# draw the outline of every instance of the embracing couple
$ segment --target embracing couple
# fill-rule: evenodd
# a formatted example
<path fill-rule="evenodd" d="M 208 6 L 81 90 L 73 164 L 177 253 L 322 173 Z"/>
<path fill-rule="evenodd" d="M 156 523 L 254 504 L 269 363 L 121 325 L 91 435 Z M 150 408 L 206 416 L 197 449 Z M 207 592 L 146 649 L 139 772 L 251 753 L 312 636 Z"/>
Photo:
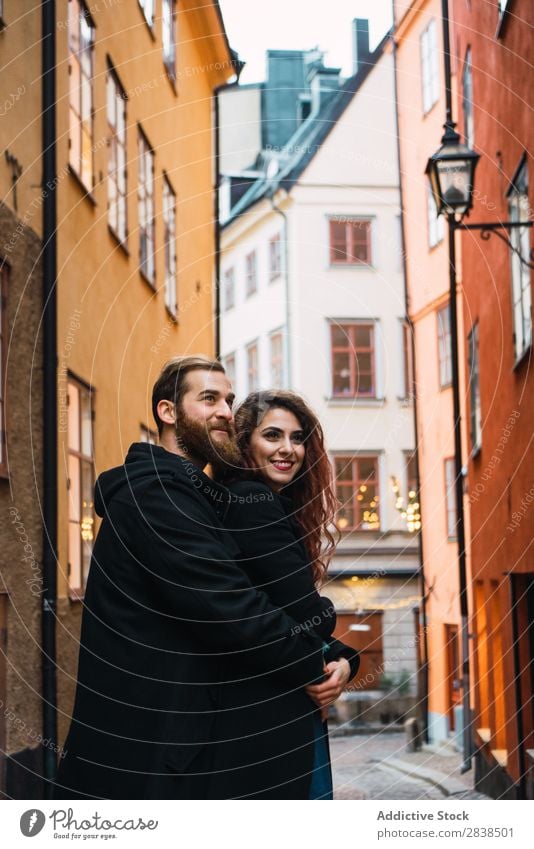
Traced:
<path fill-rule="evenodd" d="M 232 386 L 220 362 L 198 356 L 174 358 L 165 365 L 153 389 L 152 406 L 161 444 L 132 444 L 124 465 L 101 474 L 96 483 L 95 506 L 103 520 L 95 544 L 85 593 L 75 706 L 54 789 L 55 798 L 180 799 L 332 799 L 332 787 L 325 712 L 357 671 L 358 654 L 332 636 L 336 618 L 332 603 L 318 592 L 335 546 L 332 534 L 336 506 L 329 463 L 318 418 L 298 395 L 282 390 L 251 393 L 234 414 Z"/>

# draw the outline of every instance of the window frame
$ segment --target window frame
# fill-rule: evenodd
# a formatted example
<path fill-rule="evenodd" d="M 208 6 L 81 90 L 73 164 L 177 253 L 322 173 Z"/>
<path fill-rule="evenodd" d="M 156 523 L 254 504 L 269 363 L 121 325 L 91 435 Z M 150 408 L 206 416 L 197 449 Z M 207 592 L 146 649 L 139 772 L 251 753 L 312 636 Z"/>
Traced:
<path fill-rule="evenodd" d="M 374 218 L 370 216 L 339 216 L 331 215 L 327 217 L 328 227 L 329 266 L 333 268 L 342 267 L 362 267 L 366 268 L 373 267 L 373 234 Z M 354 256 L 355 250 L 354 231 L 363 229 L 362 224 L 366 224 L 365 231 L 366 259 L 361 259 Z M 334 237 L 333 232 L 335 225 L 344 225 L 344 259 L 339 257 L 339 248 L 335 246 L 341 244 L 340 240 Z"/>
<path fill-rule="evenodd" d="M 9 478 L 9 472 L 7 462 L 7 417 L 6 413 L 7 377 L 6 373 L 8 345 L 7 347 L 8 328 L 7 313 L 10 265 L 0 256 L 0 478 Z"/>
<path fill-rule="evenodd" d="M 233 265 L 223 271 L 223 307 L 225 313 L 236 306 L 236 279 L 235 266 Z M 232 297 L 227 297 L 230 291 Z M 231 282 L 229 285 L 229 279 Z"/>
<path fill-rule="evenodd" d="M 245 292 L 247 299 L 258 292 L 258 257 L 256 249 L 253 249 L 245 255 Z"/>
<path fill-rule="evenodd" d="M 520 228 L 516 227 L 510 229 L 510 242 L 515 250 L 510 250 L 510 259 L 511 301 L 514 359 L 515 364 L 520 363 L 532 346 L 533 331 L 532 320 L 532 303 L 531 270 L 520 261 L 519 257 L 515 251 L 519 251 L 526 259 L 530 257 L 531 244 L 530 227 Z M 506 195 L 509 217 L 509 221 L 521 221 L 529 218 L 528 167 L 527 155 L 523 154 Z M 522 212 L 522 205 L 526 197 L 526 209 Z M 518 321 L 517 310 L 518 304 L 520 308 L 520 317 Z"/>
<path fill-rule="evenodd" d="M 377 386 L 378 382 L 376 337 L 377 321 L 364 319 L 352 321 L 329 321 L 329 337 L 331 372 L 330 395 L 331 400 L 350 399 L 369 399 L 374 400 L 378 399 Z M 350 391 L 346 393 L 335 392 L 335 378 L 336 374 L 334 360 L 336 353 L 349 353 L 349 371 Z M 371 354 L 371 390 L 367 392 L 357 391 L 359 370 L 357 364 L 358 351 Z M 355 342 L 356 329 L 364 327 L 371 329 L 371 343 L 369 348 L 357 348 Z M 333 337 L 336 330 L 343 330 L 348 339 L 348 344 L 343 346 L 335 345 Z M 345 331 L 349 329 L 349 334 Z"/>
<path fill-rule="evenodd" d="M 340 498 L 339 489 L 348 489 L 350 485 L 353 518 L 356 519 L 357 511 L 360 518 L 358 523 L 353 525 L 348 524 L 340 527 L 338 518 L 336 515 L 336 524 L 341 533 L 352 533 L 356 532 L 369 533 L 380 533 L 382 526 L 382 522 L 380 510 L 380 464 L 381 456 L 380 452 L 365 451 L 357 452 L 350 452 L 336 451 L 332 455 L 335 491 L 337 500 L 342 509 L 347 502 Z M 371 500 L 377 499 L 378 505 L 373 508 L 377 513 L 378 527 L 361 528 L 363 520 L 363 512 L 365 505 L 360 506 L 357 497 L 362 485 L 367 486 L 370 478 L 362 478 L 359 472 L 355 476 L 355 466 L 362 460 L 373 460 L 375 468 L 375 494 Z M 338 461 L 345 462 L 345 469 L 349 461 L 351 474 L 350 481 L 338 479 L 337 466 Z M 340 508 L 338 505 L 338 513 Z"/>
<path fill-rule="evenodd" d="M 447 540 L 451 542 L 457 542 L 457 536 L 458 514 L 456 499 L 456 469 L 454 456 L 444 457 L 443 463 L 444 475 L 445 507 L 445 514 L 447 534 Z"/>
<path fill-rule="evenodd" d="M 237 352 L 234 350 L 223 356 L 222 363 L 228 378 L 232 384 L 235 393 L 236 392 L 237 374 Z M 229 367 L 229 363 L 233 363 L 233 367 Z"/>
<path fill-rule="evenodd" d="M 88 195 L 92 195 L 95 184 L 94 151 L 94 78 L 95 66 L 94 55 L 96 27 L 85 0 L 69 0 L 67 37 L 69 89 L 68 98 L 69 109 L 68 138 L 68 162 L 69 170 L 75 177 Z M 91 35 L 89 43 L 89 57 L 90 71 L 88 76 L 83 68 L 82 53 L 80 48 L 81 36 L 81 21 L 85 22 L 89 28 Z M 83 79 L 88 80 L 88 89 L 90 101 L 88 124 L 83 119 Z M 84 124 L 86 128 L 90 152 L 89 167 L 90 171 L 88 180 L 84 168 L 83 146 L 84 134 Z M 77 66 L 79 82 L 76 106 L 73 106 L 73 88 L 71 79 L 75 62 Z M 76 39 L 78 43 L 78 50 L 73 49 L 74 36 L 71 24 L 74 19 L 74 5 L 77 9 L 77 28 Z M 78 158 L 75 162 L 73 145 L 74 129 L 74 124 L 79 135 L 78 144 Z"/>
<path fill-rule="evenodd" d="M 162 54 L 163 62 L 167 75 L 172 83 L 175 84 L 177 79 L 176 67 L 177 51 L 177 40 L 176 36 L 177 20 L 177 4 L 176 0 L 162 0 Z M 165 12 L 166 7 L 170 10 L 170 39 L 169 43 L 172 48 L 170 59 L 165 53 L 166 47 L 165 32 L 167 24 Z"/>
<path fill-rule="evenodd" d="M 424 116 L 428 115 L 439 100 L 440 88 L 439 54 L 436 19 L 432 18 L 421 32 L 420 39 L 420 60 L 421 82 L 422 111 Z"/>
<path fill-rule="evenodd" d="M 464 137 L 465 143 L 469 148 L 473 148 L 474 144 L 474 125 L 473 102 L 473 85 L 472 62 L 472 48 L 469 44 L 465 53 L 462 75 L 462 109 L 464 121 Z"/>
<path fill-rule="evenodd" d="M 285 333 L 283 327 L 271 331 L 269 335 L 269 361 L 271 384 L 272 388 L 277 389 L 281 389 L 285 388 Z M 273 344 L 274 340 L 280 340 L 280 350 L 277 358 L 279 361 L 279 367 L 278 369 L 280 377 L 278 381 L 275 375 L 275 369 L 273 365 L 275 361 L 273 349 Z"/>
<path fill-rule="evenodd" d="M 155 228 L 156 221 L 155 208 L 155 152 L 141 126 L 138 123 L 138 189 L 137 193 L 138 203 L 139 256 L 139 271 L 142 277 L 152 289 L 156 290 L 156 261 Z M 143 235 L 150 236 L 152 249 L 150 257 L 147 250 L 146 265 L 151 257 L 152 261 L 152 278 L 146 271 L 143 262 Z M 150 198 L 152 202 L 151 217 L 149 221 L 148 210 L 143 208 L 143 204 L 147 204 Z M 146 180 L 146 161 L 150 162 L 150 181 Z M 147 186 L 151 186 L 151 192 L 147 191 Z M 143 215 L 140 213 L 144 209 Z"/>
<path fill-rule="evenodd" d="M 254 391 L 258 390 L 259 386 L 259 339 L 257 338 L 246 345 L 246 366 L 247 388 L 247 394 Z M 251 369 L 250 356 L 253 351 L 255 352 L 255 369 Z M 255 374 L 255 381 L 251 381 L 251 373 Z"/>
<path fill-rule="evenodd" d="M 279 231 L 269 239 L 269 283 L 272 283 L 282 276 L 282 262 L 281 239 L 281 235 Z"/>
<path fill-rule="evenodd" d="M 164 242 L 164 288 L 166 309 L 173 319 L 177 319 L 178 312 L 177 289 L 177 260 L 176 237 L 176 193 L 168 176 L 164 171 L 163 176 L 163 208 Z"/>
<path fill-rule="evenodd" d="M 107 179 L 108 183 L 107 204 L 108 227 L 121 246 L 126 248 L 128 240 L 128 182 L 127 131 L 127 113 L 126 108 L 127 94 L 111 61 L 108 56 L 106 80 L 106 93 L 108 94 L 108 81 L 112 79 L 114 88 L 114 106 L 116 107 L 120 99 L 123 104 L 124 140 L 122 145 L 118 138 L 117 128 L 111 125 L 109 119 L 109 102 L 106 103 L 106 114 L 108 130 L 108 170 Z M 124 191 L 120 192 L 120 181 L 117 175 L 113 178 L 116 194 L 117 214 L 117 222 L 120 221 L 120 204 L 121 198 L 124 205 L 124 234 L 120 233 L 120 227 L 115 227 L 111 220 L 110 182 L 112 178 L 111 164 L 113 160 L 112 150 L 121 146 L 123 150 L 124 174 Z M 119 175 L 118 154 L 114 154 L 115 168 L 112 174 Z"/>
<path fill-rule="evenodd" d="M 426 182 L 427 204 L 427 216 L 428 242 L 429 250 L 436 248 L 444 239 L 445 232 L 444 217 L 437 214 L 437 209 L 433 193 L 431 189 L 429 181 Z"/>
<path fill-rule="evenodd" d="M 138 5 L 143 15 L 144 20 L 149 29 L 150 32 L 153 37 L 155 36 L 156 2 L 156 0 L 138 0 Z M 148 5 L 149 1 L 152 11 L 150 20 L 144 5 Z"/>
<path fill-rule="evenodd" d="M 479 342 L 479 324 L 477 320 L 472 326 L 468 339 L 469 392 L 470 408 L 470 435 L 472 450 L 472 457 L 476 456 L 480 451 L 482 443 L 482 418 L 480 384 L 480 365 Z"/>
<path fill-rule="evenodd" d="M 437 334 L 438 360 L 438 380 L 440 389 L 446 389 L 451 387 L 452 383 L 452 346 L 451 325 L 450 302 L 448 302 L 436 310 Z M 442 316 L 447 314 L 447 323 L 442 322 Z"/>
<path fill-rule="evenodd" d="M 90 469 L 90 490 L 94 500 L 95 472 L 94 429 L 95 411 L 95 388 L 72 373 L 67 371 L 67 403 L 70 408 L 70 386 L 75 385 L 78 391 L 86 392 L 89 397 L 90 420 L 91 430 L 90 436 L 92 453 L 88 455 L 82 451 L 82 427 L 81 404 L 79 408 L 78 423 L 78 436 L 80 448 L 76 450 L 71 447 L 70 418 L 70 409 L 68 417 L 67 438 L 67 452 L 69 463 L 67 479 L 67 579 L 69 596 L 73 601 L 84 597 L 91 556 L 84 561 L 84 541 L 81 533 L 83 514 L 83 474 L 82 469 L 84 465 Z M 70 532 L 72 524 L 80 526 L 80 547 L 79 551 L 81 586 L 76 586 L 71 581 L 71 547 Z M 79 507 L 80 521 L 71 519 L 71 490 L 70 461 L 72 456 L 77 459 L 79 466 L 79 492 L 80 502 Z M 96 515 L 93 501 L 91 502 L 92 510 L 92 537 L 94 545 Z"/>

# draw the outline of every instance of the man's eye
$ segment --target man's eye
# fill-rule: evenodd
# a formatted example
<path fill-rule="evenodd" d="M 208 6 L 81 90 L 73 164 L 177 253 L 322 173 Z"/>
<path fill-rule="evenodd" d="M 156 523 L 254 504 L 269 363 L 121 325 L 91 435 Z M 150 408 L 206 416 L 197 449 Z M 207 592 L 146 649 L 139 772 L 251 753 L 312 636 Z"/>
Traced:
<path fill-rule="evenodd" d="M 215 401 L 215 396 L 212 394 L 210 394 L 205 396 L 205 400 L 210 401 Z"/>

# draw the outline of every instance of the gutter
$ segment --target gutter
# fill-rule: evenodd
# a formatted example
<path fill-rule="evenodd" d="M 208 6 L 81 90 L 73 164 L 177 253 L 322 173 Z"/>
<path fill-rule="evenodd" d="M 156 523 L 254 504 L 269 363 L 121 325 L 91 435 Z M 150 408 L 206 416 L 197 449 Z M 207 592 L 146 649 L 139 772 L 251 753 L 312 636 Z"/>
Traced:
<path fill-rule="evenodd" d="M 221 350 L 221 327 L 220 265 L 221 251 L 221 230 L 219 209 L 220 173 L 220 158 L 219 93 L 239 85 L 239 77 L 245 65 L 234 50 L 230 50 L 237 79 L 231 83 L 224 83 L 214 88 L 212 94 L 213 101 L 214 133 L 215 180 L 214 191 L 214 278 L 215 300 L 214 320 L 215 338 L 215 358 L 220 360 Z"/>
<path fill-rule="evenodd" d="M 42 258 L 43 280 L 43 528 L 42 648 L 43 736 L 48 745 L 43 748 L 43 769 L 45 798 L 52 798 L 52 782 L 56 774 L 57 719 L 56 634 L 55 630 L 57 591 L 57 334 L 57 179 L 56 156 L 56 15 L 55 0 L 42 0 L 42 186 L 43 200 L 43 243 Z"/>
<path fill-rule="evenodd" d="M 283 218 L 284 224 L 284 234 L 283 243 L 284 247 L 283 260 L 283 264 L 285 291 L 285 314 L 286 332 L 285 330 L 286 341 L 284 350 L 285 356 L 285 367 L 287 387 L 292 389 L 292 369 L 291 346 L 291 313 L 290 296 L 289 273 L 288 236 L 288 222 L 287 215 L 276 204 L 274 200 L 274 190 L 268 195 L 273 211 L 277 213 Z"/>

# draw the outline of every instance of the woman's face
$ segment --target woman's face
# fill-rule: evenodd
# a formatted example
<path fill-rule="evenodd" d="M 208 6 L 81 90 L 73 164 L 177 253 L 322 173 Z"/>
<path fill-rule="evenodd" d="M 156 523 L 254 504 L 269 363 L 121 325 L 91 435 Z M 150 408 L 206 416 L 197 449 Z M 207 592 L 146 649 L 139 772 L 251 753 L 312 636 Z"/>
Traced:
<path fill-rule="evenodd" d="M 250 456 L 254 467 L 274 491 L 278 492 L 293 480 L 301 468 L 305 457 L 304 433 L 300 422 L 292 412 L 283 408 L 275 408 L 268 411 L 263 418 L 260 424 L 252 433 L 250 441 Z"/>

